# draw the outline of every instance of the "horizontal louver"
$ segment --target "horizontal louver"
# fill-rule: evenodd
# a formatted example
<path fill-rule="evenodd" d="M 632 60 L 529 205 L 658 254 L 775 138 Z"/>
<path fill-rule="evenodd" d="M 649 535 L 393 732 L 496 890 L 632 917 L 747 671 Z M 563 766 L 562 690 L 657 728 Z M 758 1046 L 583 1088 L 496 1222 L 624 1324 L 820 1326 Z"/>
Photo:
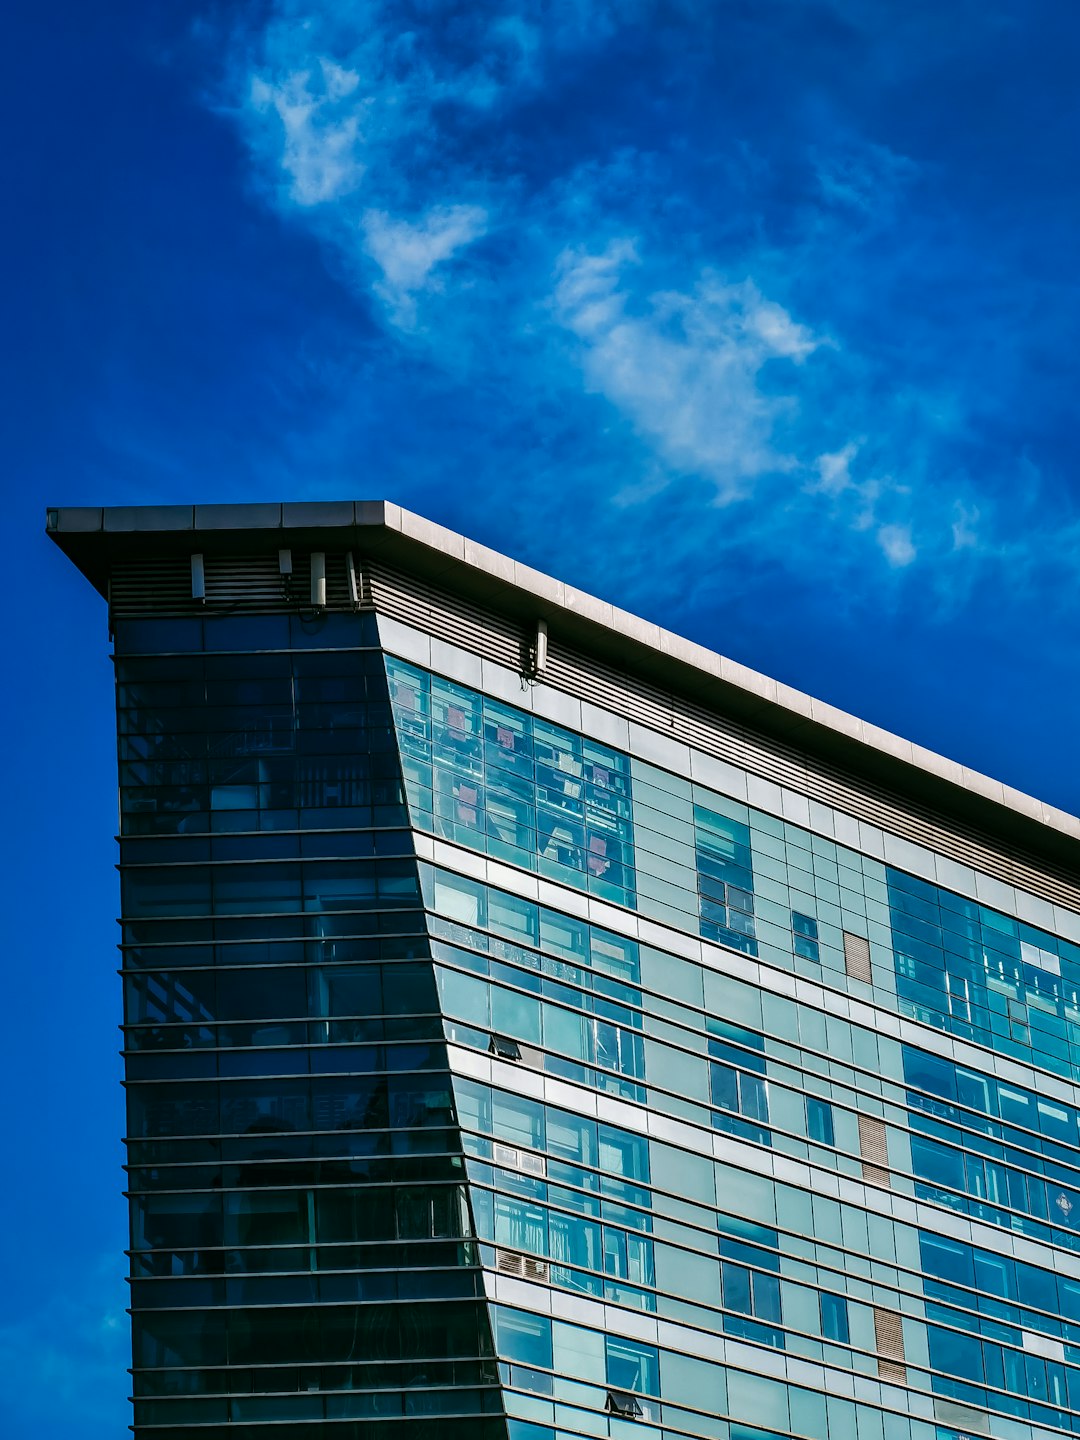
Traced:
<path fill-rule="evenodd" d="M 882 1120 L 861 1113 L 858 1117 L 858 1126 L 863 1178 L 870 1183 L 885 1187 L 890 1186 L 890 1175 L 887 1142 L 887 1130 Z"/>
<path fill-rule="evenodd" d="M 905 1385 L 907 1376 L 901 1314 L 883 1307 L 874 1307 L 874 1322 L 876 1347 L 878 1354 L 878 1378 Z"/>
<path fill-rule="evenodd" d="M 548 1276 L 547 1262 L 534 1256 L 499 1247 L 496 1251 L 496 1268 L 501 1273 L 532 1281 L 545 1281 Z"/>
<path fill-rule="evenodd" d="M 291 575 L 281 575 L 277 551 L 269 555 L 222 556 L 207 553 L 204 560 L 205 600 L 193 599 L 191 591 L 191 560 L 187 555 L 117 562 L 110 579 L 110 612 L 113 619 L 174 616 L 180 617 L 221 613 L 270 613 L 293 607 L 299 614 L 311 609 L 311 552 L 294 551 L 291 556 Z M 348 580 L 346 552 L 326 553 L 326 609 L 334 612 L 353 609 Z"/>
<path fill-rule="evenodd" d="M 843 940 L 845 967 L 847 974 L 851 977 L 867 983 L 872 983 L 872 973 L 869 943 L 865 937 L 844 931 Z"/>
<path fill-rule="evenodd" d="M 466 602 L 376 563 L 366 567 L 372 601 L 375 609 L 438 638 L 443 639 L 517 671 L 523 667 L 524 632 L 510 620 L 492 615 Z"/>

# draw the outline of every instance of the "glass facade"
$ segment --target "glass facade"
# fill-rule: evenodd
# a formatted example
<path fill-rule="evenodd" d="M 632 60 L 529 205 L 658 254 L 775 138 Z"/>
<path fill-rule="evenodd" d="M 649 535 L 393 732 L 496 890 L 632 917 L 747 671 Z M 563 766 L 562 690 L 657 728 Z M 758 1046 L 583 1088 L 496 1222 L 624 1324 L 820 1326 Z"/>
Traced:
<path fill-rule="evenodd" d="M 282 604 L 247 612 L 115 619 L 135 1427 L 137 1436 L 341 1437 L 345 1440 L 564 1440 L 639 1435 L 665 1440 L 1042 1440 L 1080 1428 L 1080 917 L 910 845 L 906 851 L 825 804 L 703 755 L 515 671 L 369 609 L 320 613 Z"/>
<path fill-rule="evenodd" d="M 330 625 L 269 618 L 117 625 L 116 651 L 121 791 L 121 862 L 135 1422 L 139 1436 L 269 1434 L 505 1436 L 505 1424 L 430 954 L 382 660 L 370 615 Z"/>
<path fill-rule="evenodd" d="M 1039 1090 L 1039 1071 L 1071 1078 L 1068 1044 L 1075 942 L 916 876 L 816 829 L 758 808 L 606 742 L 603 774 L 618 777 L 619 887 L 602 911 L 572 892 L 598 893 L 584 829 L 569 864 L 554 868 L 540 821 L 520 830 L 510 851 L 502 818 L 483 812 L 484 786 L 468 789 L 468 824 L 438 793 L 458 799 L 460 717 L 493 715 L 514 738 L 556 728 L 463 684 L 390 659 L 391 699 L 403 749 L 422 763 L 404 768 L 413 824 L 439 841 L 420 871 L 482 1265 L 495 1275 L 495 1338 L 511 1436 L 544 1440 L 652 1429 L 668 1436 L 954 1439 L 979 1433 L 1013 1437 L 1080 1431 L 1080 1391 L 1072 1379 L 1074 1294 L 1080 1297 L 1080 1267 L 1057 1273 L 1080 1231 L 1078 1104 Z M 496 866 L 494 884 L 454 852 L 462 846 L 562 883 L 562 895 Z M 1033 1067 L 1029 1086 L 1018 1084 L 1009 1060 Z M 955 1213 L 979 1224 L 957 1238 Z M 519 792 L 539 812 L 538 791 Z M 968 1043 L 958 1052 L 942 1031 Z"/>

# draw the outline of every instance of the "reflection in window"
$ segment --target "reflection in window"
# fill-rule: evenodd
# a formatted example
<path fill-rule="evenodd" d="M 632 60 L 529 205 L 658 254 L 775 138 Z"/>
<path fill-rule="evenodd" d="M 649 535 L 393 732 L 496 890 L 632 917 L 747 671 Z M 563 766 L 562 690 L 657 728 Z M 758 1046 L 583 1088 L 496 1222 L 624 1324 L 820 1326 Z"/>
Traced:
<path fill-rule="evenodd" d="M 386 662 L 408 796 L 415 824 L 452 840 L 626 905 L 635 904 L 629 765 L 628 757 L 603 745 L 388 656 Z"/>
<path fill-rule="evenodd" d="M 907 1091 L 912 1127 L 911 1152 L 917 1194 L 985 1220 L 1080 1251 L 1080 1152 L 1077 1110 L 906 1045 L 903 1049 L 905 1079 L 914 1088 Z M 961 1146 L 985 1147 L 984 1135 L 1001 1136 L 995 1148 L 998 1159 L 970 1153 Z M 1061 1153 L 1067 1145 L 1073 1154 Z"/>
<path fill-rule="evenodd" d="M 1080 1013 L 1080 946 L 898 870 L 887 869 L 888 893 L 898 992 L 904 1014 L 1072 1078 L 1080 1078 L 1080 1044 L 1076 1039 Z"/>
<path fill-rule="evenodd" d="M 827 1102 L 817 1097 L 806 1096 L 806 1107 L 807 1133 L 809 1139 L 817 1143 L 829 1146 L 834 1146 L 834 1128 L 832 1106 Z"/>
<path fill-rule="evenodd" d="M 818 923 L 815 918 L 792 910 L 791 915 L 794 953 L 802 958 L 818 963 L 820 962 Z"/>
<path fill-rule="evenodd" d="M 656 1347 L 620 1337 L 606 1335 L 605 1340 L 608 1384 L 617 1389 L 632 1394 L 658 1395 L 659 1391 L 659 1359 Z"/>
<path fill-rule="evenodd" d="M 694 809 L 699 898 L 700 929 L 703 936 L 753 955 L 757 954 L 754 919 L 754 901 L 749 826 L 698 805 Z"/>
<path fill-rule="evenodd" d="M 844 1345 L 849 1343 L 849 1326 L 847 1302 L 845 1297 L 829 1292 L 821 1292 L 819 1297 L 820 1309 L 821 1331 L 823 1338 Z"/>
<path fill-rule="evenodd" d="M 725 1310 L 724 1327 L 726 1332 L 756 1343 L 782 1349 L 784 1344 L 779 1276 L 779 1258 L 776 1232 L 751 1223 L 725 1220 L 725 1229 L 720 1238 L 722 1302 Z"/>
<path fill-rule="evenodd" d="M 740 1138 L 764 1145 L 772 1144 L 768 1127 L 769 1115 L 763 1035 L 710 1018 L 709 1024 L 710 1082 L 712 1104 L 717 1107 L 712 1116 L 712 1122 L 715 1127 Z"/>
<path fill-rule="evenodd" d="M 433 929 L 455 942 L 454 948 L 436 941 L 436 958 L 489 977 L 494 983 L 484 995 L 471 980 L 462 984 L 446 970 L 439 973 L 447 1014 L 478 1032 L 491 1029 L 545 1049 L 544 1067 L 551 1073 L 635 1100 L 643 1100 L 644 1053 L 637 944 L 627 938 L 446 871 L 422 866 L 422 881 L 427 903 L 441 915 L 463 923 Z M 489 958 L 478 960 L 459 946 Z M 513 986 L 530 994 L 516 994 L 503 986 Z M 471 1044 L 468 1030 L 460 1038 Z"/>

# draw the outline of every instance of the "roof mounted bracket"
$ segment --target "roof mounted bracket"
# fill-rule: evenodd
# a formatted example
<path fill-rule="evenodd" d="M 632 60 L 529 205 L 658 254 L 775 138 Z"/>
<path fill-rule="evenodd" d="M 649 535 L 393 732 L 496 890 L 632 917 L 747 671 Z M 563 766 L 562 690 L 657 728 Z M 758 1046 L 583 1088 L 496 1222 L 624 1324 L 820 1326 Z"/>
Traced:
<path fill-rule="evenodd" d="M 528 682 L 535 682 L 544 676 L 547 668 L 548 652 L 548 628 L 546 620 L 538 618 L 534 635 L 525 652 L 523 671 L 523 679 Z"/>
<path fill-rule="evenodd" d="M 310 597 L 312 609 L 319 613 L 325 612 L 327 601 L 326 562 L 325 552 L 313 551 L 311 555 L 311 565 L 310 578 L 311 592 Z"/>
<path fill-rule="evenodd" d="M 363 582 L 362 575 L 356 563 L 354 553 L 350 550 L 346 555 L 346 563 L 348 590 L 350 605 L 354 612 L 360 609 L 363 590 Z"/>

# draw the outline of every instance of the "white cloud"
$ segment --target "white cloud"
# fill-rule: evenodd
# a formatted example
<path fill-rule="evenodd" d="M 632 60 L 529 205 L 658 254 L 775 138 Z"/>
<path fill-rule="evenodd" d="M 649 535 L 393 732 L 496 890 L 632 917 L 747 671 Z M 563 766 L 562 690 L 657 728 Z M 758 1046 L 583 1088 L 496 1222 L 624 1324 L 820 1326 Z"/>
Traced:
<path fill-rule="evenodd" d="M 280 125 L 279 166 L 288 178 L 289 199 L 304 208 L 339 199 L 357 188 L 366 169 L 360 158 L 362 104 L 353 107 L 351 99 L 359 83 L 359 75 L 324 59 L 319 66 L 322 78 L 321 93 L 313 87 L 313 71 L 307 70 L 292 73 L 275 82 L 257 74 L 251 78 L 249 94 L 252 109 L 259 116 L 275 115 Z M 342 112 L 342 102 L 348 103 L 350 108 Z"/>
<path fill-rule="evenodd" d="M 729 282 L 706 271 L 689 291 L 660 290 L 637 296 L 625 278 L 638 259 L 634 245 L 623 239 L 596 253 L 572 249 L 560 258 L 554 295 L 555 318 L 581 342 L 581 361 L 588 385 L 623 411 L 675 469 L 707 476 L 724 503 L 744 496 L 756 475 L 793 469 L 798 461 L 776 445 L 778 421 L 795 407 L 793 386 L 784 393 L 762 385 L 763 371 L 774 360 L 802 364 L 822 342 L 777 304 L 764 297 L 752 281 Z"/>
<path fill-rule="evenodd" d="M 978 526 L 980 515 L 978 508 L 957 502 L 951 531 L 953 548 L 957 550 L 975 548 L 979 545 Z"/>
<path fill-rule="evenodd" d="M 443 149 L 436 113 L 454 107 L 466 118 L 494 110 L 503 103 L 515 104 L 542 84 L 553 52 L 599 41 L 607 33 L 609 4 L 564 0 L 550 11 L 538 0 L 521 0 L 496 14 L 461 9 L 453 0 L 430 0 L 423 18 L 392 0 L 329 0 L 322 6 L 275 0 L 262 27 L 247 32 L 232 52 L 232 103 L 244 125 L 257 168 L 280 198 L 282 172 L 287 178 L 285 197 L 305 209 L 349 196 L 365 179 L 375 190 L 367 205 L 403 208 L 409 181 L 422 159 Z M 454 44 L 446 44 L 446 20 L 453 20 Z"/>
<path fill-rule="evenodd" d="M 269 17 L 234 54 L 233 91 L 258 172 L 279 209 L 307 224 L 385 325 L 424 345 L 434 366 L 504 388 L 508 410 L 528 428 L 536 396 L 572 412 L 584 388 L 612 406 L 612 456 L 633 457 L 611 484 L 611 500 L 640 504 L 677 479 L 705 480 L 724 505 L 754 495 L 763 528 L 786 558 L 826 523 L 861 561 L 902 571 L 933 556 L 983 556 L 997 527 L 989 502 L 978 533 L 971 485 L 949 491 L 932 481 L 934 444 L 960 427 L 955 413 L 927 414 L 926 386 L 886 393 L 877 359 L 834 342 L 785 303 L 788 272 L 835 277 L 838 249 L 873 230 L 919 175 L 906 158 L 850 135 L 810 155 L 818 202 L 807 208 L 806 235 L 783 256 L 754 241 L 740 256 L 738 281 L 703 262 L 695 238 L 685 241 L 678 218 L 692 198 L 667 192 L 671 157 L 632 146 L 576 156 L 572 168 L 533 183 L 525 167 L 508 168 L 515 108 L 554 82 L 560 60 L 598 48 L 622 25 L 642 23 L 646 0 L 521 0 L 463 11 L 450 0 L 401 7 L 387 0 L 268 0 Z M 641 239 L 607 241 L 616 222 Z M 730 172 L 748 173 L 745 155 Z"/>
<path fill-rule="evenodd" d="M 899 524 L 888 524 L 880 527 L 877 532 L 877 540 L 890 566 L 897 569 L 905 568 L 914 562 L 917 552 L 912 539 L 910 526 Z"/>
<path fill-rule="evenodd" d="M 855 483 L 851 475 L 851 465 L 858 453 L 860 447 L 854 442 L 850 442 L 838 451 L 820 455 L 814 464 L 819 476 L 814 488 L 831 497 L 835 497 L 854 487 Z"/>
<path fill-rule="evenodd" d="M 488 221 L 487 212 L 480 206 L 458 205 L 432 208 L 421 221 L 414 223 L 394 219 L 384 211 L 372 210 L 365 213 L 362 224 L 366 251 L 383 273 L 375 288 L 387 305 L 396 324 L 408 329 L 416 322 L 415 299 L 417 293 L 437 285 L 435 269 L 485 233 Z"/>

